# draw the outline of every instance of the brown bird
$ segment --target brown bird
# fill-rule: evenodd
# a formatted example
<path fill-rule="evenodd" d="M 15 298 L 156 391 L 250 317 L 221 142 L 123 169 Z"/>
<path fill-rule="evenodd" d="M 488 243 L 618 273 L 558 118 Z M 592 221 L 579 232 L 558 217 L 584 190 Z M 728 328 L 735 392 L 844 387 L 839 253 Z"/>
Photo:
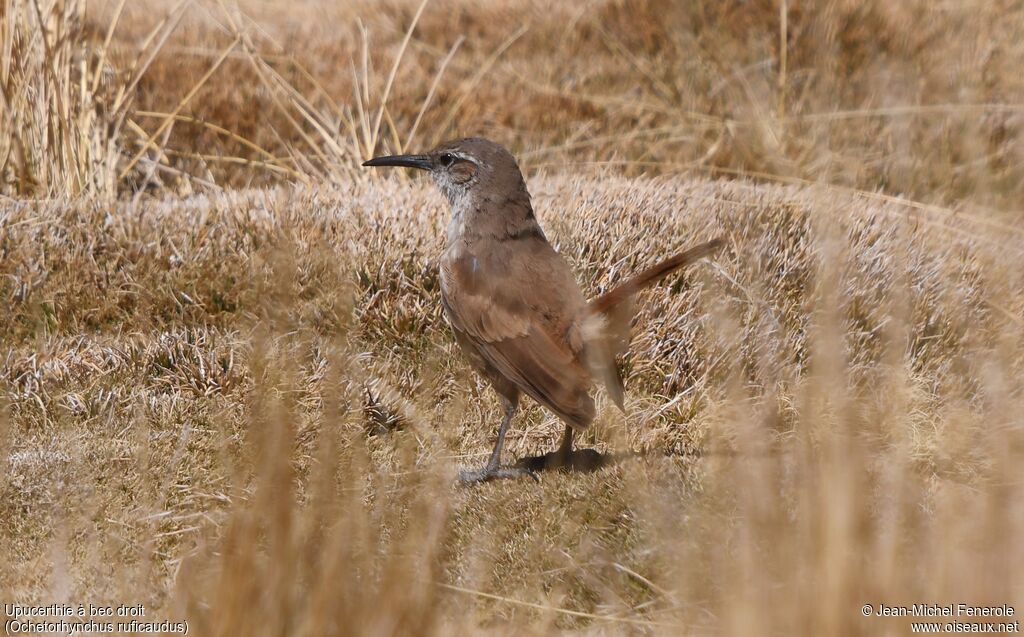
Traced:
<path fill-rule="evenodd" d="M 500 467 L 503 440 L 523 392 L 547 408 L 567 424 L 560 450 L 546 457 L 546 466 L 573 466 L 574 458 L 572 447 L 574 429 L 584 430 L 595 418 L 595 404 L 589 393 L 595 378 L 602 383 L 617 406 L 623 408 L 623 384 L 615 359 L 627 349 L 635 294 L 675 270 L 714 252 L 722 243 L 721 239 L 712 240 L 665 260 L 590 302 L 586 301 L 567 263 L 550 245 L 535 216 L 522 174 L 512 154 L 498 144 L 475 137 L 445 142 L 427 154 L 383 156 L 366 161 L 363 166 L 400 166 L 427 170 L 450 203 L 452 213 L 440 265 L 442 306 L 457 340 L 473 367 L 489 381 L 503 402 L 504 412 L 491 458 L 481 470 L 460 472 L 461 481 L 472 482 L 531 473 L 525 466 Z"/>

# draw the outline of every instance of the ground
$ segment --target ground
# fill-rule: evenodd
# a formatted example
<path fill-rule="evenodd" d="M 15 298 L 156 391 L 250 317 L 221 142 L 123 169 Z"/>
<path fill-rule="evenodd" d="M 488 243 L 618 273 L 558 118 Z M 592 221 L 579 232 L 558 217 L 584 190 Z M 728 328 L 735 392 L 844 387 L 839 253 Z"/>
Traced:
<path fill-rule="evenodd" d="M 864 603 L 1020 603 L 1024 516 L 1017 463 L 1024 452 L 1020 415 L 1022 285 L 1018 229 L 870 193 L 689 178 L 628 179 L 609 174 L 602 178 L 537 175 L 528 180 L 539 219 L 589 295 L 668 254 L 721 234 L 725 251 L 643 294 L 630 353 L 622 362 L 628 395 L 625 415 L 599 397 L 600 416 L 580 442 L 624 457 L 600 471 L 459 487 L 453 477 L 486 459 L 500 415 L 499 403 L 462 360 L 440 313 L 436 267 L 447 212 L 427 180 L 368 176 L 321 188 L 291 186 L 119 203 L 24 201 L 0 205 L 0 290 L 9 310 L 0 319 L 4 411 L 0 524 L 4 600 L 146 605 L 148 619 L 185 620 L 197 634 L 319 634 L 355 624 L 382 633 L 516 632 L 866 633 L 909 631 L 908 618 L 863 618 Z M 505 462 L 554 449 L 562 425 L 532 402 L 513 422 Z"/>

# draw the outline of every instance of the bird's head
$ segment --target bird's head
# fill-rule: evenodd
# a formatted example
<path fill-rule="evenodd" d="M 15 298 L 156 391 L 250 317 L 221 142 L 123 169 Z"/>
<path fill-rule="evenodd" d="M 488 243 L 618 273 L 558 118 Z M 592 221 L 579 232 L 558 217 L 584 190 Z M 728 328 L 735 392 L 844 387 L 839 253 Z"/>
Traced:
<path fill-rule="evenodd" d="M 453 206 L 480 197 L 497 199 L 506 199 L 526 194 L 525 184 L 518 165 L 510 152 L 498 144 L 482 138 L 464 138 L 443 143 L 425 154 L 394 155 L 377 157 L 364 162 L 362 166 L 393 166 L 408 167 L 428 171 L 435 182 Z"/>

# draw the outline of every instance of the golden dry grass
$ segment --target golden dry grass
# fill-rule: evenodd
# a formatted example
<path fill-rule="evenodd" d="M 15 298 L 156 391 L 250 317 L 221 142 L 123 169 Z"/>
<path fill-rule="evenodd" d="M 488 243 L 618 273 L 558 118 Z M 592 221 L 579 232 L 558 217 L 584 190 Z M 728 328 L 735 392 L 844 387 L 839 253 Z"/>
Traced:
<path fill-rule="evenodd" d="M 1012 2 L 851 2 L 677 2 L 663 0 L 572 2 L 435 0 L 415 20 L 420 0 L 391 0 L 381 3 L 244 1 L 226 7 L 212 0 L 183 3 L 140 1 L 96 0 L 78 14 L 79 3 L 59 3 L 68 13 L 65 43 L 87 43 L 53 79 L 68 78 L 76 102 L 83 102 L 76 83 L 84 60 L 97 122 L 113 119 L 117 126 L 97 130 L 95 138 L 114 134 L 122 152 L 134 157 L 148 139 L 156 177 L 182 192 L 217 184 L 233 187 L 349 175 L 375 147 L 422 146 L 467 133 L 482 134 L 510 146 L 530 166 L 588 171 L 595 161 L 627 174 L 691 171 L 718 176 L 746 173 L 884 191 L 934 203 L 1000 210 L 1011 218 L 1022 196 L 1021 115 L 1024 9 Z M 37 193 L 46 186 L 2 164 L 4 192 Z M 119 120 L 117 88 L 129 84 L 131 113 Z M 138 187 L 146 175 L 119 172 L 121 190 Z M 8 92 L 20 83 L 8 64 L 0 65 Z M 30 14 L 33 1 L 7 0 L 6 5 Z"/>
<path fill-rule="evenodd" d="M 1024 613 L 1024 495 L 1019 466 L 1024 457 L 1024 252 L 1019 222 L 1020 6 L 994 3 L 944 6 L 833 2 L 822 7 L 792 3 L 783 29 L 777 3 L 431 3 L 424 9 L 394 75 L 385 110 L 377 110 L 419 3 L 242 3 L 241 11 L 212 4 L 127 3 L 115 24 L 118 5 L 4 1 L 0 74 L 5 108 L 1 115 L 0 290 L 0 598 L 6 603 L 145 604 L 147 621 L 188 621 L 191 634 L 790 634 L 908 634 L 912 618 L 862 617 L 863 604 L 1009 604 Z M 464 364 L 439 311 L 436 265 L 447 210 L 425 180 L 364 174 L 354 166 L 374 150 L 404 146 L 429 93 L 413 146 L 458 132 L 482 133 L 512 145 L 524 160 L 540 221 L 592 294 L 667 254 L 721 233 L 729 249 L 644 294 L 625 370 L 628 414 L 605 408 L 583 442 L 627 457 L 601 471 L 457 488 L 455 471 L 486 458 L 499 415 L 497 401 Z M 516 418 L 506 459 L 551 450 L 561 429 L 553 417 L 533 407 Z M 31 38 L 39 22 L 55 25 L 45 38 Z"/>
<path fill-rule="evenodd" d="M 5 357 L 1 371 L 9 392 L 3 526 L 5 594 L 17 599 L 132 601 L 206 633 L 321 633 L 323 626 L 349 625 L 391 633 L 570 628 L 588 631 L 875 632 L 909 625 L 858 616 L 864 602 L 959 601 L 998 603 L 1020 601 L 1020 397 L 1022 288 L 998 233 L 824 190 L 764 187 L 749 182 L 548 178 L 531 180 L 541 218 L 591 291 L 698 237 L 725 233 L 730 253 L 646 295 L 628 368 L 629 416 L 606 410 L 586 440 L 604 450 L 646 452 L 602 472 L 459 488 L 452 484 L 455 468 L 483 460 L 498 414 L 496 402 L 463 365 L 438 312 L 435 264 L 445 212 L 440 197 L 424 185 L 360 180 L 343 189 L 257 191 L 128 206 L 53 203 L 12 205 L 4 215 Z M 535 408 L 518 420 L 509 445 L 512 456 L 545 451 L 554 445 L 559 424 Z"/>

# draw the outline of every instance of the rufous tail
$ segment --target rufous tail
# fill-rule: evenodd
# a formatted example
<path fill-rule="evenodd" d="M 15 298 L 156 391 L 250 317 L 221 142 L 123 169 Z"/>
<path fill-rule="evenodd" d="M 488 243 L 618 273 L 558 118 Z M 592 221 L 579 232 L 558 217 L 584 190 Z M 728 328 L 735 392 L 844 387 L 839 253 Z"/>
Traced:
<path fill-rule="evenodd" d="M 592 371 L 605 385 L 612 400 L 620 409 L 624 409 L 624 388 L 616 360 L 627 348 L 630 340 L 630 326 L 634 311 L 634 300 L 637 293 L 655 283 L 673 272 L 717 251 L 725 244 L 723 238 L 717 238 L 682 252 L 646 269 L 613 289 L 590 301 L 588 305 L 589 314 L 585 326 L 587 341 L 589 365 Z"/>
<path fill-rule="evenodd" d="M 678 269 L 691 264 L 704 257 L 714 253 L 724 244 L 724 240 L 720 237 L 682 252 L 646 269 L 629 280 L 619 285 L 613 289 L 590 301 L 589 307 L 592 313 L 606 313 L 617 305 Z"/>

